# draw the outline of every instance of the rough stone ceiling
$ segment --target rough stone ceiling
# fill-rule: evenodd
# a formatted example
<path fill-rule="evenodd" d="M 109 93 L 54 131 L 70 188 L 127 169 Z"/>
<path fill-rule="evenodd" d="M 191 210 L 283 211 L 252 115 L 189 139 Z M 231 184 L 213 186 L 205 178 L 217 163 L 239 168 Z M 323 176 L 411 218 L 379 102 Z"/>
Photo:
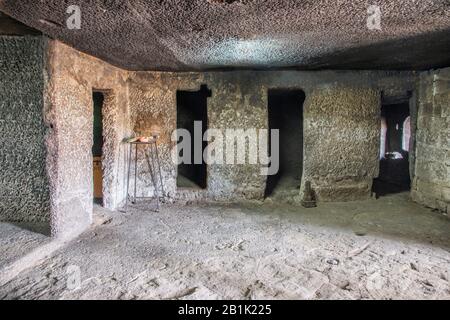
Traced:
<path fill-rule="evenodd" d="M 222 69 L 256 69 L 279 68 L 314 69 L 426 69 L 450 65 L 450 0 L 236 0 L 47 0 L 0 0 L 0 10 L 27 25 L 37 29 L 78 49 L 129 70 L 167 70 L 180 71 Z M 82 30 L 70 30 L 66 28 L 67 10 L 68 5 L 79 5 L 82 13 Z M 378 4 L 381 9 L 381 31 L 370 30 L 366 27 L 369 5 Z"/>
<path fill-rule="evenodd" d="M 42 33 L 35 29 L 29 27 L 15 20 L 0 12 L 0 35 L 9 35 L 14 36 L 19 35 L 42 35 Z"/>

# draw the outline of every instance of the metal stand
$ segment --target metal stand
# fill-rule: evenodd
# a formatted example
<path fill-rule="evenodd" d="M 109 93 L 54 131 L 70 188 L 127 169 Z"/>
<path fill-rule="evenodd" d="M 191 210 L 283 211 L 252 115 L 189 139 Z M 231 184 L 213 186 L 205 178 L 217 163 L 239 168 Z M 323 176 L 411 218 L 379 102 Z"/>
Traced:
<path fill-rule="evenodd" d="M 160 164 L 157 145 L 157 139 L 153 138 L 150 142 L 129 142 L 128 169 L 127 175 L 126 202 L 124 210 L 127 213 L 129 202 L 135 204 L 138 199 L 151 199 L 151 197 L 137 197 L 137 182 L 138 170 L 137 166 L 138 154 L 138 147 L 141 146 L 144 150 L 144 155 L 150 171 L 151 180 L 155 190 L 156 206 L 156 212 L 158 212 L 160 207 L 160 199 L 159 186 L 161 189 L 163 198 L 165 195 Z M 132 201 L 130 198 L 129 189 L 133 148 L 134 147 L 134 193 Z"/>

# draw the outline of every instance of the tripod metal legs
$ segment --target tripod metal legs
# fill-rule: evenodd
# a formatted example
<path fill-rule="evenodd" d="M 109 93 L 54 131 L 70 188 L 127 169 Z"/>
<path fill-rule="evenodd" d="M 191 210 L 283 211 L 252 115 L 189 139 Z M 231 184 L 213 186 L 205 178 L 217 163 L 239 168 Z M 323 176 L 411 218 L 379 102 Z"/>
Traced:
<path fill-rule="evenodd" d="M 165 196 L 165 192 L 164 189 L 162 176 L 160 162 L 158 151 L 156 140 L 154 144 L 156 158 L 157 162 L 159 175 L 161 186 L 162 195 L 163 197 Z"/>
<path fill-rule="evenodd" d="M 156 140 L 148 143 L 129 143 L 128 163 L 127 174 L 126 197 L 126 201 L 124 211 L 127 212 L 128 208 L 128 202 L 130 201 L 129 190 L 130 179 L 132 158 L 132 150 L 133 146 L 135 147 L 134 166 L 134 195 L 132 203 L 136 203 L 138 198 L 137 195 L 137 178 L 138 172 L 137 168 L 138 150 L 138 145 L 142 145 L 148 149 L 144 151 L 144 154 L 149 170 L 153 186 L 154 186 L 154 195 L 156 202 L 156 211 L 159 211 L 160 203 L 160 198 L 159 187 L 161 187 L 162 193 L 163 198 L 164 196 L 164 192 L 161 169 L 160 164 Z"/>
<path fill-rule="evenodd" d="M 127 175 L 126 194 L 126 201 L 124 210 L 126 213 L 128 209 L 129 195 L 129 184 L 130 176 L 131 162 L 132 150 L 132 146 L 130 143 L 129 148 L 127 163 L 128 164 L 127 171 Z"/>

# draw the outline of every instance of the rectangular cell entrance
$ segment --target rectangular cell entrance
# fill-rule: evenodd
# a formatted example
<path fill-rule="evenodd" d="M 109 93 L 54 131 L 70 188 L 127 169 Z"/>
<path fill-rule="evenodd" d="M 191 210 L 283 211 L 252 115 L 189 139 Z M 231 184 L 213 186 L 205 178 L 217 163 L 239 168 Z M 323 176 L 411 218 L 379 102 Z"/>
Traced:
<path fill-rule="evenodd" d="M 268 176 L 265 197 L 270 196 L 283 191 L 294 192 L 299 190 L 301 182 L 303 159 L 303 104 L 306 96 L 302 90 L 275 90 L 269 90 L 268 95 L 268 107 L 269 129 L 279 129 L 279 152 L 280 166 L 277 175 Z M 272 151 L 269 147 L 269 151 L 272 157 Z"/>
<path fill-rule="evenodd" d="M 409 153 L 410 135 L 411 137 L 409 102 L 405 103 L 382 105 L 381 112 L 381 126 L 380 149 L 380 167 L 378 179 L 374 179 L 373 187 L 373 191 L 377 196 L 381 196 L 410 190 Z"/>
<path fill-rule="evenodd" d="M 93 159 L 93 171 L 94 191 L 93 189 L 95 203 L 102 204 L 103 200 L 103 179 L 102 160 L 103 138 L 103 126 L 102 111 L 104 100 L 104 94 L 101 92 L 93 92 L 93 145 L 92 149 Z"/>
<path fill-rule="evenodd" d="M 211 93 L 205 85 L 202 85 L 199 91 L 177 91 L 177 129 L 186 129 L 190 134 L 191 153 L 190 157 L 191 163 L 183 163 L 178 166 L 177 187 L 184 188 L 199 188 L 204 189 L 207 185 L 207 166 L 202 156 L 200 163 L 194 163 L 196 159 L 194 155 L 196 144 L 201 143 L 201 147 L 202 155 L 207 143 L 202 141 L 203 134 L 207 129 L 207 98 L 211 96 Z M 200 131 L 195 135 L 194 124 L 201 122 L 199 127 Z M 180 155 L 186 151 L 182 150 Z M 195 141 L 201 138 L 201 141 Z"/>

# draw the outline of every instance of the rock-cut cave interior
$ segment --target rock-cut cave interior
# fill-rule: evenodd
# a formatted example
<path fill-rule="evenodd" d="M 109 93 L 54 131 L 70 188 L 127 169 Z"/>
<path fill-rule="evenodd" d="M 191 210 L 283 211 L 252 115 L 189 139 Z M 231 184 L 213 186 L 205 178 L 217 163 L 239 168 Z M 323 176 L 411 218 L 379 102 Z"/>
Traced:
<path fill-rule="evenodd" d="M 271 300 L 450 299 L 450 4 L 449 0 L 319 1 L 275 0 L 168 0 L 164 1 L 80 0 L 0 0 L 0 300 L 144 299 L 149 300 Z"/>

